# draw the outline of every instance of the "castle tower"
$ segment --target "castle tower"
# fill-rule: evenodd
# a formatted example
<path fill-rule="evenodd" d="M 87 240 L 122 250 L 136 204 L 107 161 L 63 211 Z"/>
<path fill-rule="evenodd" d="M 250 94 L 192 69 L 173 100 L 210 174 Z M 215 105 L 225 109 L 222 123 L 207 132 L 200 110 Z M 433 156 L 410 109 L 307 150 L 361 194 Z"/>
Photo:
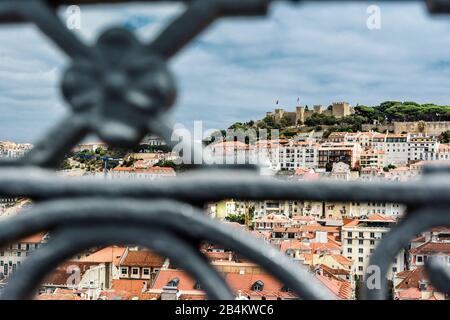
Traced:
<path fill-rule="evenodd" d="M 297 106 L 296 109 L 296 121 L 295 119 L 296 124 L 300 124 L 304 123 L 305 119 L 305 107 L 301 106 Z"/>
<path fill-rule="evenodd" d="M 314 112 L 317 113 L 321 114 L 322 112 L 322 106 L 320 105 L 314 105 L 313 108 Z"/>
<path fill-rule="evenodd" d="M 332 103 L 332 115 L 336 117 L 337 118 L 341 118 L 352 114 L 352 108 L 349 103 L 345 102 L 336 102 Z"/>
<path fill-rule="evenodd" d="M 280 108 L 276 108 L 278 109 L 275 109 L 275 121 L 279 121 L 283 118 L 284 114 L 284 109 Z"/>

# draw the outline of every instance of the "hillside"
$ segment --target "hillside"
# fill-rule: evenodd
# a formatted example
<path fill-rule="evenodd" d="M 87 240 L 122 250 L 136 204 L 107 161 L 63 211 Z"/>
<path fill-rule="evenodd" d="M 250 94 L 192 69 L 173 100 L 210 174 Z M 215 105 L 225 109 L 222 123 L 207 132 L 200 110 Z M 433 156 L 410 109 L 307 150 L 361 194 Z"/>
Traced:
<path fill-rule="evenodd" d="M 266 129 L 269 131 L 272 129 L 279 129 L 281 137 L 289 137 L 294 136 L 298 133 L 312 130 L 317 131 L 323 131 L 326 138 L 331 132 L 343 131 L 352 132 L 362 131 L 362 125 L 376 123 L 380 124 L 398 121 L 450 121 L 450 106 L 443 106 L 432 104 L 421 104 L 409 101 L 404 102 L 392 101 L 387 101 L 375 106 L 358 105 L 354 107 L 355 113 L 339 119 L 333 116 L 320 113 L 314 113 L 302 123 L 298 123 L 296 126 L 289 125 L 288 119 L 283 118 L 277 122 L 273 116 L 267 116 L 260 120 L 244 122 L 236 122 L 227 129 L 239 129 L 246 130 L 251 128 L 256 129 Z M 225 136 L 225 129 L 221 132 Z"/>

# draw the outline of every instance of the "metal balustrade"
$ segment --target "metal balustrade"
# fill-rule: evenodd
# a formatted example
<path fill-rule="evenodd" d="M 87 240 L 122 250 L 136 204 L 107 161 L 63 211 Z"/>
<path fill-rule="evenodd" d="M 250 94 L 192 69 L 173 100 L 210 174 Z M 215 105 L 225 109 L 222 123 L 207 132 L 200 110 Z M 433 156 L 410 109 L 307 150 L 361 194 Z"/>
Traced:
<path fill-rule="evenodd" d="M 271 0 L 185 0 L 186 10 L 149 43 L 142 43 L 130 32 L 122 28 L 112 28 L 100 35 L 95 45 L 88 46 L 66 27 L 56 14 L 58 6 L 68 4 L 94 4 L 128 2 L 116 0 L 45 1 L 41 0 L 0 0 L 0 23 L 32 22 L 73 60 L 62 81 L 62 93 L 72 109 L 71 114 L 39 141 L 34 148 L 21 159 L 0 161 L 0 195 L 6 197 L 29 197 L 36 203 L 19 215 L 0 222 L 0 247 L 40 231 L 51 231 L 51 240 L 28 258 L 12 276 L 1 294 L 0 299 L 31 299 L 42 281 L 58 264 L 89 247 L 110 244 L 137 244 L 148 247 L 169 258 L 199 281 L 210 299 L 230 299 L 234 296 L 223 279 L 198 250 L 199 241 L 206 240 L 222 244 L 260 265 L 294 291 L 302 299 L 333 299 L 329 292 L 305 269 L 300 267 L 279 251 L 241 231 L 206 217 L 199 208 L 209 202 L 229 198 L 251 200 L 265 199 L 373 202 L 392 202 L 406 204 L 407 213 L 381 241 L 372 256 L 370 264 L 380 267 L 382 288 L 365 288 L 365 299 L 385 299 L 387 295 L 387 271 L 394 258 L 416 234 L 436 226 L 450 226 L 450 167 L 429 167 L 420 181 L 412 183 L 394 182 L 291 182 L 274 180 L 259 176 L 252 170 L 235 169 L 203 168 L 172 180 L 162 181 L 101 181 L 79 178 L 63 179 L 53 171 L 68 152 L 88 134 L 94 133 L 113 147 L 134 147 L 148 133 L 158 134 L 170 144 L 171 122 L 166 112 L 174 104 L 177 91 L 173 75 L 167 67 L 167 61 L 216 19 L 223 17 L 265 15 Z M 426 269 L 433 286 L 450 295 L 450 270 L 434 261 L 427 264 Z M 428 0 L 428 9 L 434 13 L 450 13 L 450 1 Z"/>

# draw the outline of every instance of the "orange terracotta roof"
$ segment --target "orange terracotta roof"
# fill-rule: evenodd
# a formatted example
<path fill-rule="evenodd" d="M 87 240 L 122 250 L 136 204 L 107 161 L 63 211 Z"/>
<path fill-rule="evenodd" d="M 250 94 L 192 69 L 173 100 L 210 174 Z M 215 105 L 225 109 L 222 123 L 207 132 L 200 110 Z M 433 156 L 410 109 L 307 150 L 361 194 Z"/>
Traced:
<path fill-rule="evenodd" d="M 354 220 L 350 220 L 344 219 L 344 226 L 346 227 L 357 226 L 359 224 L 359 220 L 355 219 Z"/>
<path fill-rule="evenodd" d="M 284 253 L 288 250 L 297 250 L 310 253 L 312 252 L 311 247 L 305 244 L 298 240 L 290 239 L 292 240 L 285 240 L 280 242 L 280 251 Z"/>
<path fill-rule="evenodd" d="M 340 232 L 340 228 L 339 227 L 335 227 L 318 225 L 306 225 L 304 226 L 300 226 L 301 231 L 304 232 L 315 232 L 320 231 L 330 233 L 338 233 Z"/>
<path fill-rule="evenodd" d="M 230 273 L 225 274 L 225 279 L 227 283 L 234 292 L 239 292 L 243 293 L 247 295 L 270 296 L 282 296 L 287 293 L 281 289 L 285 286 L 272 276 L 267 274 L 248 274 Z M 263 290 L 258 292 L 252 290 L 253 283 L 260 281 L 263 283 Z M 294 294 L 289 294 L 290 296 L 294 296 Z"/>
<path fill-rule="evenodd" d="M 326 274 L 334 276 L 343 275 L 350 275 L 350 270 L 336 268 L 332 268 L 328 266 L 323 264 L 319 264 L 318 267 L 318 269 L 320 269 Z"/>
<path fill-rule="evenodd" d="M 58 266 L 45 280 L 44 283 L 47 284 L 64 286 L 68 284 L 68 280 L 71 275 L 71 270 L 75 270 L 75 268 L 79 268 L 81 277 L 88 270 L 92 267 L 96 266 L 98 263 L 72 260 L 66 261 Z"/>
<path fill-rule="evenodd" d="M 295 215 L 291 218 L 296 221 L 313 221 L 314 219 L 313 217 L 309 216 L 303 216 Z"/>
<path fill-rule="evenodd" d="M 147 281 L 142 280 L 128 279 L 113 279 L 112 284 L 112 289 L 118 292 L 123 291 L 133 294 L 140 294 L 145 289 L 147 285 Z"/>
<path fill-rule="evenodd" d="M 352 265 L 352 260 L 340 254 L 332 254 L 331 256 L 340 264 L 348 267 Z"/>
<path fill-rule="evenodd" d="M 51 294 L 43 293 L 45 294 L 41 294 L 36 297 L 36 300 L 81 300 L 81 297 L 76 294 L 61 294 L 55 293 Z"/>
<path fill-rule="evenodd" d="M 158 273 L 153 285 L 152 284 L 152 289 L 158 289 L 162 290 L 168 283 L 178 277 L 179 281 L 178 289 L 183 291 L 187 290 L 188 291 L 195 290 L 196 281 L 191 278 L 187 273 L 181 270 L 173 269 L 161 269 Z"/>
<path fill-rule="evenodd" d="M 450 243 L 438 242 L 431 242 L 431 241 L 421 245 L 418 247 L 411 249 L 411 253 L 418 254 L 422 253 L 422 254 L 426 253 L 430 254 L 443 253 L 450 253 Z"/>
<path fill-rule="evenodd" d="M 333 243 L 321 243 L 315 242 L 310 244 L 313 253 L 329 253 L 338 251 L 339 253 L 341 250 L 341 246 Z"/>
<path fill-rule="evenodd" d="M 126 248 L 127 247 L 109 246 L 107 247 L 99 250 L 93 253 L 86 257 L 79 259 L 79 261 L 93 262 L 100 263 L 108 263 L 106 262 L 112 263 L 116 266 L 118 266 L 120 261 L 120 260 L 125 252 Z"/>
<path fill-rule="evenodd" d="M 403 281 L 399 283 L 396 287 L 396 289 L 418 288 L 420 280 L 427 279 L 426 276 L 425 272 L 423 267 L 418 267 L 418 268 L 411 270 L 401 274 L 402 277 L 404 277 Z"/>
<path fill-rule="evenodd" d="M 33 243 L 31 244 L 41 243 L 46 234 L 46 232 L 39 232 L 39 233 L 32 235 L 18 241 L 18 243 Z"/>
<path fill-rule="evenodd" d="M 422 295 L 419 289 L 417 288 L 412 287 L 398 292 L 397 295 L 396 295 L 399 300 L 420 300 L 422 296 Z"/>
<path fill-rule="evenodd" d="M 368 217 L 367 221 L 374 221 L 391 222 L 395 222 L 395 219 L 389 216 L 378 214 L 373 214 L 369 216 Z"/>
<path fill-rule="evenodd" d="M 339 299 L 343 300 L 347 300 L 351 299 L 352 295 L 352 291 L 350 282 L 346 280 L 343 280 L 333 276 L 328 276 L 317 274 L 314 276 L 323 284 Z"/>

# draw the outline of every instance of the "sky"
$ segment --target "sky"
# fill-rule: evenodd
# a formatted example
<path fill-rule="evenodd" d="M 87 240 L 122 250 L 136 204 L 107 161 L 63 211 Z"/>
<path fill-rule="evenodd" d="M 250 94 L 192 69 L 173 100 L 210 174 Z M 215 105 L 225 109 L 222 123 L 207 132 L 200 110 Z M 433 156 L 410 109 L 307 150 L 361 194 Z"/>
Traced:
<path fill-rule="evenodd" d="M 266 111 L 274 110 L 277 99 L 280 107 L 290 110 L 295 108 L 298 97 L 302 105 L 320 104 L 327 106 L 334 101 L 346 101 L 352 104 L 376 105 L 385 100 L 416 101 L 422 103 L 450 104 L 450 46 L 450 17 L 429 15 L 423 3 L 399 4 L 350 2 L 337 4 L 307 4 L 295 5 L 280 3 L 272 4 L 268 17 L 238 18 L 225 18 L 217 22 L 176 56 L 169 65 L 177 80 L 178 97 L 172 113 L 175 120 L 191 128 L 194 121 L 202 120 L 204 129 L 226 128 L 234 122 L 263 118 Z M 71 110 L 62 99 L 59 87 L 62 74 L 70 61 L 31 24 L 0 26 L 0 140 L 10 140 L 18 142 L 35 142 Z M 74 31 L 87 42 L 93 43 L 102 31 L 111 26 L 125 26 L 138 22 L 137 35 L 143 41 L 148 42 L 184 8 L 178 4 L 135 4 L 131 5 L 82 6 L 81 29 Z M 369 14 L 365 11 L 370 4 L 378 4 L 381 10 L 381 29 L 369 30 L 366 25 Z M 62 10 L 59 15 L 64 18 L 66 13 Z"/>

